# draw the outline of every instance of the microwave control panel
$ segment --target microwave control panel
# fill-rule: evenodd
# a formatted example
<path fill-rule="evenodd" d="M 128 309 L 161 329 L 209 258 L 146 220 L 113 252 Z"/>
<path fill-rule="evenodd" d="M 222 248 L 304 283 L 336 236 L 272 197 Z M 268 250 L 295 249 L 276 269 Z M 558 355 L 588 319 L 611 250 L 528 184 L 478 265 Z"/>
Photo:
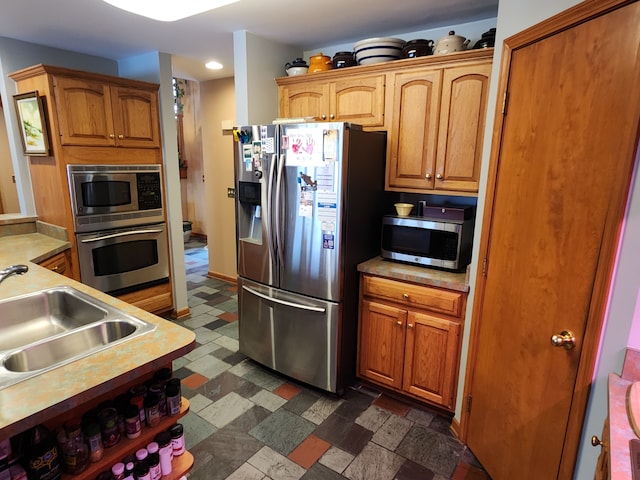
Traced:
<path fill-rule="evenodd" d="M 138 208 L 141 210 L 149 210 L 162 208 L 162 198 L 161 191 L 160 174 L 157 172 L 145 172 L 136 174 L 138 199 Z"/>

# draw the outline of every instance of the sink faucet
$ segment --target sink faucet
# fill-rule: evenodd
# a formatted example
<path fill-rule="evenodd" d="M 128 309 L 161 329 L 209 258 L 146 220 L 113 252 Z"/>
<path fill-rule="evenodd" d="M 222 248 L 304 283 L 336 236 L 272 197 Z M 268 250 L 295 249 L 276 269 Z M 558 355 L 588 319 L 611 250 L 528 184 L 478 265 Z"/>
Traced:
<path fill-rule="evenodd" d="M 14 274 L 22 275 L 28 271 L 28 265 L 12 265 L 1 270 L 0 271 L 0 282 L 1 282 L 11 275 Z"/>

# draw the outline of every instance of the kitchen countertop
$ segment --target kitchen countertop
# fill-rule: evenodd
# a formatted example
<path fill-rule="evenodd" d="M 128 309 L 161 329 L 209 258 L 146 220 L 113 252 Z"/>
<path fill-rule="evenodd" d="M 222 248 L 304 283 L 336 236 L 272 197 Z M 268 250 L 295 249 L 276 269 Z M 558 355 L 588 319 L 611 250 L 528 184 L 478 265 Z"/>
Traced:
<path fill-rule="evenodd" d="M 63 413 L 86 402 L 167 365 L 174 359 L 192 350 L 195 344 L 195 334 L 191 331 L 66 277 L 39 266 L 36 263 L 68 248 L 68 242 L 37 233 L 0 236 L 0 269 L 12 264 L 27 264 L 30 270 L 23 275 L 11 275 L 0 284 L 0 300 L 56 286 L 71 286 L 140 319 L 156 326 L 154 331 L 11 386 L 0 390 L 0 439 L 8 438 L 41 422 Z"/>
<path fill-rule="evenodd" d="M 637 438 L 629 421 L 627 410 L 627 393 L 630 386 L 635 382 L 640 380 L 640 352 L 632 349 L 627 349 L 624 362 L 622 376 L 610 372 L 608 379 L 609 427 L 610 480 L 621 480 L 631 478 L 631 465 L 629 445 L 629 440 Z"/>
<path fill-rule="evenodd" d="M 384 259 L 379 256 L 358 264 L 358 272 L 360 272 L 424 285 L 438 287 L 456 291 L 465 292 L 469 292 L 469 284 L 466 278 L 466 274 L 445 271 L 421 266 L 405 264 Z"/>

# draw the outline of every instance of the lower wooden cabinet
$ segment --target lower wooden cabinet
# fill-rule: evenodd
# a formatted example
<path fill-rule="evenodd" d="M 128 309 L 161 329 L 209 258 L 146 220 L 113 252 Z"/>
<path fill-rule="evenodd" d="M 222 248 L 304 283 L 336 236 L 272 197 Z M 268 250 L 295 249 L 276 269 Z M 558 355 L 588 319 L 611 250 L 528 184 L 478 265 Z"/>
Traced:
<path fill-rule="evenodd" d="M 431 403 L 450 410 L 454 410 L 459 361 L 460 338 L 466 294 L 362 274 L 361 279 L 361 293 L 359 323 L 358 372 L 360 377 L 414 398 Z M 442 315 L 442 311 L 456 312 L 454 315 Z M 429 306 L 428 299 L 433 300 L 433 309 Z"/>
<path fill-rule="evenodd" d="M 50 270 L 68 277 L 73 278 L 70 266 L 69 256 L 69 252 L 62 252 L 40 262 L 39 265 Z"/>
<path fill-rule="evenodd" d="M 592 438 L 592 445 L 595 446 L 601 445 L 601 451 L 598 457 L 594 478 L 596 480 L 609 480 L 610 477 L 609 472 L 609 467 L 610 463 L 609 458 L 609 418 L 607 418 L 604 423 L 602 434 L 602 440 L 600 441 L 595 437 Z"/>

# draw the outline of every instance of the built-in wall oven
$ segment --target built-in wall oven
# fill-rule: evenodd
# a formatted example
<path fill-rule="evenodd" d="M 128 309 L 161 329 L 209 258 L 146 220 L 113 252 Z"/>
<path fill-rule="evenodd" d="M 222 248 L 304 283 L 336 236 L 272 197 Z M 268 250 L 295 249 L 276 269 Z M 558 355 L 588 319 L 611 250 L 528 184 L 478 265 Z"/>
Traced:
<path fill-rule="evenodd" d="M 163 196 L 161 169 L 159 165 L 71 165 L 67 167 L 79 262 L 81 282 L 107 293 L 120 294 L 161 283 L 168 282 L 169 270 L 167 233 L 164 221 Z"/>

